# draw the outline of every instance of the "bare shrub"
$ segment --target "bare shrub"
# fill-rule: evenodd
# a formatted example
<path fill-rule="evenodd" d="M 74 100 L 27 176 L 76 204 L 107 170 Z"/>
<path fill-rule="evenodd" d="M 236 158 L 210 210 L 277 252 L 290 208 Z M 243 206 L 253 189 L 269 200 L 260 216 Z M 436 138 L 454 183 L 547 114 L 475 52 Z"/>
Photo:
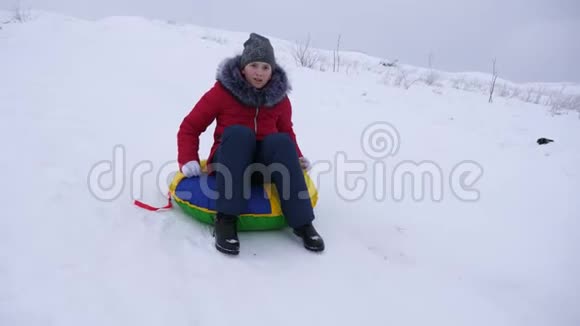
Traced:
<path fill-rule="evenodd" d="M 398 65 L 398 59 L 394 59 L 396 60 L 390 61 L 381 60 L 379 64 L 385 67 L 397 67 Z"/>
<path fill-rule="evenodd" d="M 430 86 L 434 84 L 439 78 L 439 76 L 433 69 L 433 54 L 431 51 L 428 56 L 428 64 L 429 72 L 422 78 L 425 83 L 425 84 Z"/>
<path fill-rule="evenodd" d="M 522 92 L 521 88 L 520 88 L 516 86 L 513 91 L 510 97 L 513 98 L 519 98 L 521 96 Z"/>
<path fill-rule="evenodd" d="M 558 94 L 553 94 L 550 98 L 550 112 L 554 115 L 561 114 L 565 111 L 577 111 L 580 115 L 580 95 L 570 94 L 563 94 L 563 92 L 559 92 Z"/>
<path fill-rule="evenodd" d="M 297 42 L 292 52 L 292 54 L 297 64 L 302 67 L 313 68 L 320 60 L 318 53 L 310 47 L 310 43 L 311 39 L 309 34 L 306 41 L 301 43 Z"/>
<path fill-rule="evenodd" d="M 489 98 L 488 102 L 491 103 L 493 102 L 493 95 L 497 78 L 496 63 L 496 59 L 495 57 L 492 61 L 493 65 L 492 72 L 492 81 L 490 87 L 490 91 Z"/>
<path fill-rule="evenodd" d="M 333 52 L 333 72 L 339 72 L 340 68 L 340 47 L 341 35 L 339 34 L 338 36 L 336 48 Z"/>
<path fill-rule="evenodd" d="M 431 70 L 424 76 L 423 76 L 422 80 L 424 81 L 426 85 L 432 86 L 440 77 L 439 74 L 432 70 Z"/>
<path fill-rule="evenodd" d="M 509 97 L 510 93 L 510 90 L 506 84 L 498 84 L 498 95 L 501 97 Z"/>
<path fill-rule="evenodd" d="M 391 67 L 385 74 L 383 79 L 384 83 L 397 87 L 401 87 L 405 89 L 409 89 L 413 84 L 422 78 L 414 78 L 411 72 L 401 67 Z"/>
<path fill-rule="evenodd" d="M 11 20 L 12 22 L 23 23 L 28 21 L 31 20 L 31 15 L 30 10 L 24 8 L 22 5 L 21 1 L 17 1 L 17 2 L 12 12 L 12 16 Z"/>
<path fill-rule="evenodd" d="M 463 76 L 462 78 L 454 79 L 452 79 L 452 87 L 456 89 L 463 89 L 465 86 L 465 80 Z"/>
<path fill-rule="evenodd" d="M 217 44 L 224 45 L 228 43 L 228 40 L 225 38 L 220 36 L 209 34 L 207 34 L 203 36 L 202 35 L 201 39 L 217 43 Z"/>

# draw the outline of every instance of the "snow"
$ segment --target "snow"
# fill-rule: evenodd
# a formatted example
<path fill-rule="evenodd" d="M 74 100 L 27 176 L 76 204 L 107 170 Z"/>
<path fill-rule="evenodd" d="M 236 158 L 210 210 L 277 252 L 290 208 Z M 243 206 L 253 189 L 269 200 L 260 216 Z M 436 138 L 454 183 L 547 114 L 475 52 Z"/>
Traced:
<path fill-rule="evenodd" d="M 114 17 L 92 22 L 36 11 L 28 22 L 3 24 L 0 33 L 0 136 L 3 152 L 0 162 L 3 216 L 0 220 L 0 325 L 352 325 L 578 325 L 580 321 L 580 254 L 580 203 L 576 194 L 580 184 L 580 121 L 574 113 L 553 116 L 547 107 L 499 97 L 490 105 L 485 94 L 462 91 L 449 86 L 399 88 L 384 84 L 379 72 L 363 68 L 381 59 L 352 54 L 360 68 L 336 73 L 300 68 L 293 64 L 289 41 L 273 40 L 280 63 L 286 68 L 292 81 L 295 130 L 302 149 L 312 163 L 320 194 L 316 224 L 328 247 L 321 255 L 306 251 L 291 231 L 240 233 L 241 255 L 233 259 L 215 251 L 210 227 L 194 221 L 177 209 L 161 213 L 150 213 L 131 205 L 134 197 L 163 206 L 167 172 L 175 169 L 177 127 L 199 97 L 212 85 L 218 62 L 239 52 L 248 33 L 230 32 L 130 17 Z M 400 188 L 396 176 L 406 165 L 424 163 L 442 176 L 434 194 L 424 186 L 422 200 L 414 200 L 409 187 Z M 376 153 L 360 140 L 366 127 L 376 126 L 399 134 L 398 151 L 388 142 Z M 454 178 L 456 170 L 467 167 L 472 173 L 463 183 L 473 188 L 458 193 Z M 202 136 L 201 156 L 208 156 L 213 127 Z M 105 172 L 100 188 L 90 173 Z M 556 141 L 540 147 L 535 142 L 542 136 Z M 343 176 L 344 168 L 364 171 Z M 395 154 L 376 159 L 387 150 Z"/>

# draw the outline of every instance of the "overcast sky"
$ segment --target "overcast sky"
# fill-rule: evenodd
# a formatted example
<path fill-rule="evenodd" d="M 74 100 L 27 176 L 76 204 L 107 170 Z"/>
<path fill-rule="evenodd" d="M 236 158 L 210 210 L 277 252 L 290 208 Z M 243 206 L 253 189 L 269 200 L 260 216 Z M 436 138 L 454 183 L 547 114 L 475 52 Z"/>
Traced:
<path fill-rule="evenodd" d="M 80 17 L 93 19 L 113 15 L 132 15 L 171 20 L 230 30 L 249 32 L 253 31 L 292 41 L 303 40 L 310 33 L 314 47 L 332 48 L 340 32 L 343 47 L 390 59 L 396 58 L 405 63 L 427 66 L 430 52 L 433 57 L 433 67 L 450 71 L 490 71 L 492 58 L 496 57 L 500 76 L 517 81 L 567 81 L 580 82 L 580 0 L 290 0 L 284 1 L 262 0 L 48 0 L 21 0 L 25 7 L 55 11 Z M 12 9 L 18 0 L 0 0 L 0 9 Z"/>

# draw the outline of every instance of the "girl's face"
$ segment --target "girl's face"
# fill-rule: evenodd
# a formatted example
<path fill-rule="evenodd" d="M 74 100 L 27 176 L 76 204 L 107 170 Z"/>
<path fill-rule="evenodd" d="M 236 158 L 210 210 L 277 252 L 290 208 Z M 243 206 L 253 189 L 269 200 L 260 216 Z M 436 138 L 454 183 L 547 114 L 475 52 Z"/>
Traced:
<path fill-rule="evenodd" d="M 264 87 L 268 82 L 271 78 L 272 74 L 272 68 L 269 63 L 259 62 L 252 62 L 243 67 L 242 73 L 247 81 L 255 88 L 260 89 Z"/>

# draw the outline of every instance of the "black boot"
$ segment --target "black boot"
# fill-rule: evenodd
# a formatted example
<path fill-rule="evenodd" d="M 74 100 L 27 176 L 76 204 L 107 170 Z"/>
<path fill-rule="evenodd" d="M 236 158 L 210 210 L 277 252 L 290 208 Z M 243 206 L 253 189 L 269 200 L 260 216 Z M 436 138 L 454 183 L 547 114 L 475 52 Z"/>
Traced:
<path fill-rule="evenodd" d="M 321 236 L 317 232 L 313 225 L 310 223 L 303 226 L 294 229 L 294 234 L 302 238 L 305 248 L 312 251 L 318 252 L 323 251 L 325 247 L 324 242 Z"/>
<path fill-rule="evenodd" d="M 235 255 L 239 254 L 239 250 L 240 246 L 239 241 L 237 234 L 237 216 L 218 213 L 216 216 L 214 228 L 215 246 L 217 250 L 221 252 L 226 254 Z"/>

